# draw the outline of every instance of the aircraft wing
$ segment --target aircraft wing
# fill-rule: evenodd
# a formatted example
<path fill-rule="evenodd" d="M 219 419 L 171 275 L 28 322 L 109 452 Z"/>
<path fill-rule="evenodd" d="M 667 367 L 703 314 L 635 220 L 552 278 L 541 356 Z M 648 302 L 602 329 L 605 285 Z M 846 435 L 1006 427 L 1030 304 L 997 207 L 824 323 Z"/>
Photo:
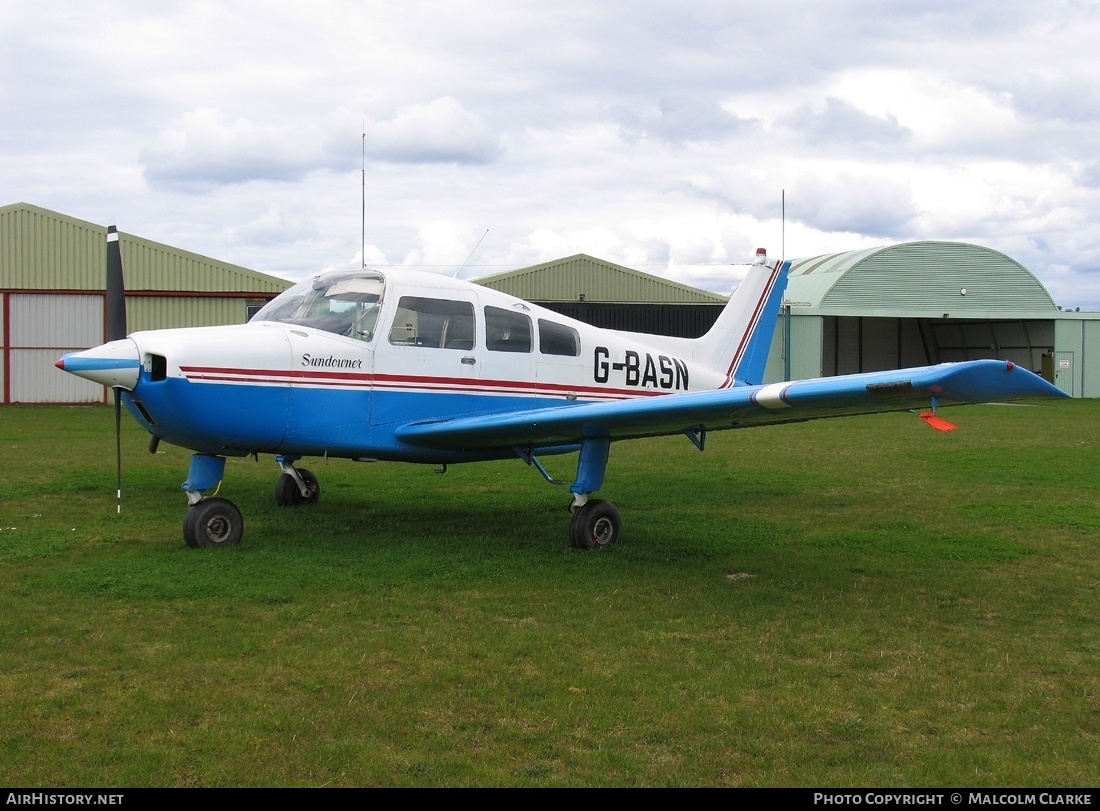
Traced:
<path fill-rule="evenodd" d="M 458 450 L 516 446 L 537 448 L 570 445 L 587 438 L 607 437 L 621 439 L 738 428 L 840 416 L 928 408 L 934 404 L 971 403 L 1001 400 L 1066 397 L 1065 393 L 1033 373 L 1005 361 L 983 360 L 923 367 L 709 391 L 643 397 L 613 402 L 568 404 L 536 409 L 410 423 L 397 429 L 397 439 L 417 446 Z"/>

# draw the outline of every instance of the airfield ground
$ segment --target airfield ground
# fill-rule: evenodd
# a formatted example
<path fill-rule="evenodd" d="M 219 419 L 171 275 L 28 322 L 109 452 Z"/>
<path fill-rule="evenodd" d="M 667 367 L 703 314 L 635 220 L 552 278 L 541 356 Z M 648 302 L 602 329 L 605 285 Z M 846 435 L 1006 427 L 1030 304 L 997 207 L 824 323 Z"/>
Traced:
<path fill-rule="evenodd" d="M 1100 769 L 1100 399 L 1021 407 L 979 406 L 944 411 L 961 429 L 941 435 L 906 413 L 712 434 L 702 455 L 683 437 L 615 445 L 604 491 L 623 513 L 624 541 L 614 549 L 580 553 L 567 545 L 568 497 L 519 461 L 453 467 L 441 477 L 429 467 L 306 460 L 323 486 L 320 505 L 277 509 L 272 498 L 278 468 L 270 458 L 230 460 L 223 489 L 245 512 L 245 537 L 239 548 L 190 550 L 181 541 L 187 451 L 165 446 L 151 457 L 140 428 L 126 424 L 124 512 L 115 515 L 112 409 L 4 407 L 0 412 L 4 491 L 0 499 L 0 783 L 29 786 L 1097 786 Z M 572 457 L 544 459 L 551 471 L 568 479 Z"/>

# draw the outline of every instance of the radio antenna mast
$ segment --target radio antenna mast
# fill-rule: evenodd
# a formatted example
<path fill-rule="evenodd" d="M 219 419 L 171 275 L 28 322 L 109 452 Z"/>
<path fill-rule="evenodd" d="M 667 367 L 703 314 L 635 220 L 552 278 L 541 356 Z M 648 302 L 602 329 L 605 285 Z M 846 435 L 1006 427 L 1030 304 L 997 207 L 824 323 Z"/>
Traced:
<path fill-rule="evenodd" d="M 458 278 L 461 272 L 472 257 L 489 231 L 488 227 L 462 264 L 455 273 L 452 278 Z"/>
<path fill-rule="evenodd" d="M 362 203 L 361 210 L 362 232 L 361 248 L 362 250 L 362 267 L 366 268 L 365 245 L 366 247 L 365 226 L 365 222 L 366 218 L 365 211 L 365 120 L 364 119 L 362 137 Z"/>

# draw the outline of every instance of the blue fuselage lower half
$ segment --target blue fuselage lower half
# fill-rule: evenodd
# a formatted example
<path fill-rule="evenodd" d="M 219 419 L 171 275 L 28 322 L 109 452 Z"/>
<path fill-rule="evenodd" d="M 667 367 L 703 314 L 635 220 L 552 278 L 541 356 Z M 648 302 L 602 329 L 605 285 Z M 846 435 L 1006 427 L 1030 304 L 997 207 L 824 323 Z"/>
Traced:
<path fill-rule="evenodd" d="M 123 402 L 138 423 L 164 441 L 202 453 L 240 457 L 254 453 L 436 463 L 452 463 L 515 457 L 511 447 L 463 450 L 422 448 L 400 441 L 395 437 L 397 427 L 410 422 L 504 413 L 565 405 L 564 399 L 451 392 L 424 392 L 273 385 L 218 383 L 195 383 L 179 377 L 152 382 L 145 373 L 133 392 L 122 392 Z M 400 421 L 372 422 L 371 414 L 403 415 Z M 574 451 L 576 446 L 536 448 L 542 454 Z"/>

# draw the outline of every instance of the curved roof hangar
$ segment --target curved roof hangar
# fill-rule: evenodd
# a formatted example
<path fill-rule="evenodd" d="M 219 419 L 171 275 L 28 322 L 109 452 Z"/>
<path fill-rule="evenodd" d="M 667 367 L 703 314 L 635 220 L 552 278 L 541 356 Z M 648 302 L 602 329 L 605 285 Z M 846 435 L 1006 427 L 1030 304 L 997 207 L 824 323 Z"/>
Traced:
<path fill-rule="evenodd" d="M 922 241 L 793 260 L 786 297 L 798 313 L 911 317 L 987 318 L 994 317 L 1050 317 L 1059 310 L 1048 292 L 1032 273 L 1008 256 L 988 248 L 960 242 Z"/>

